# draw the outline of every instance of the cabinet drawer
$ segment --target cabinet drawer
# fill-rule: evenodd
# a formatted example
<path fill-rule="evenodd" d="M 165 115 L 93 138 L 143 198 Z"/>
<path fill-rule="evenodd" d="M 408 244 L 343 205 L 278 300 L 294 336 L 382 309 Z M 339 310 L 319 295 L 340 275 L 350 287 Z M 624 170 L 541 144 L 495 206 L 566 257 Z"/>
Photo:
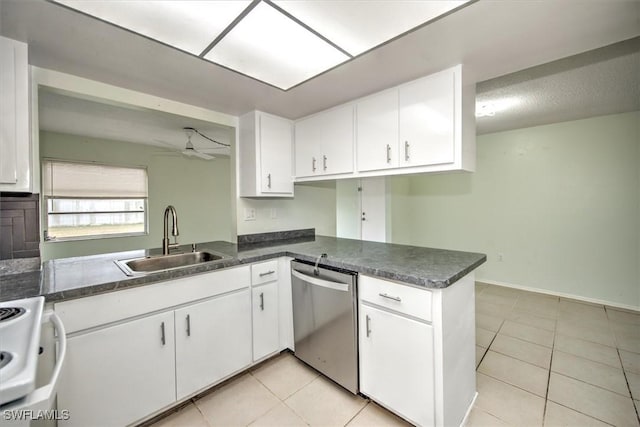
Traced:
<path fill-rule="evenodd" d="M 369 302 L 405 314 L 428 321 L 432 321 L 432 291 L 420 289 L 363 275 L 359 275 L 359 296 L 360 300 Z"/>
<path fill-rule="evenodd" d="M 272 260 L 274 261 L 270 261 L 257 264 L 253 264 L 251 267 L 251 275 L 252 277 L 251 282 L 253 286 L 278 280 L 278 264 L 277 260 Z"/>

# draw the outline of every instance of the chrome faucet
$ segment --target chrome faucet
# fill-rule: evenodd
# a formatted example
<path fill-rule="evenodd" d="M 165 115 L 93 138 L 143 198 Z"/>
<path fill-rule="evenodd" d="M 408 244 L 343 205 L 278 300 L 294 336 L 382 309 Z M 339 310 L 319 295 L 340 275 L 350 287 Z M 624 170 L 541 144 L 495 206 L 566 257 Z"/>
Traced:
<path fill-rule="evenodd" d="M 171 204 L 165 209 L 164 216 L 164 232 L 162 244 L 163 250 L 163 255 L 168 255 L 171 249 L 178 247 L 177 236 L 179 235 L 177 214 L 175 209 Z M 175 242 L 171 244 L 168 234 L 168 219 L 170 213 L 172 217 L 172 236 L 176 237 Z"/>

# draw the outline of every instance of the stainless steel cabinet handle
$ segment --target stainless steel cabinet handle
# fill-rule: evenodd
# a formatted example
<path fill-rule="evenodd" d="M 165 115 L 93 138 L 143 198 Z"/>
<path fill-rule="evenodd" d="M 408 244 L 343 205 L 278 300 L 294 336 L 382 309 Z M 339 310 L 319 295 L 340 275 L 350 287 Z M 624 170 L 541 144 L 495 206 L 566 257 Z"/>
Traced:
<path fill-rule="evenodd" d="M 323 155 L 323 170 L 326 171 L 327 169 L 327 156 L 325 155 Z"/>
<path fill-rule="evenodd" d="M 405 141 L 405 161 L 409 161 L 410 157 L 409 150 L 409 145 L 408 141 Z"/>
<path fill-rule="evenodd" d="M 369 337 L 371 333 L 370 322 L 371 320 L 369 315 L 366 315 L 366 337 Z"/>
<path fill-rule="evenodd" d="M 379 293 L 379 296 L 389 299 L 399 302 L 401 302 L 401 299 L 402 298 L 398 297 L 391 296 L 385 293 Z"/>
<path fill-rule="evenodd" d="M 264 310 L 264 293 L 261 293 L 260 296 L 260 307 L 263 312 Z"/>
<path fill-rule="evenodd" d="M 387 163 L 390 163 L 391 161 L 391 147 L 388 143 L 386 146 Z"/>
<path fill-rule="evenodd" d="M 191 330 L 190 319 L 190 315 L 187 315 L 186 318 L 186 322 L 187 326 L 186 330 L 187 336 L 191 337 Z"/>
<path fill-rule="evenodd" d="M 361 216 L 362 221 L 366 221 L 366 219 L 365 212 L 362 212 L 362 218 Z"/>
<path fill-rule="evenodd" d="M 273 274 L 276 272 L 272 270 L 269 271 L 261 273 L 259 273 L 259 277 L 262 277 Z"/>
<path fill-rule="evenodd" d="M 268 180 L 267 187 L 270 188 L 271 188 L 271 174 L 268 174 L 267 177 L 267 182 Z"/>
<path fill-rule="evenodd" d="M 312 171 L 315 172 L 316 170 L 316 158 L 314 157 L 312 157 Z"/>
<path fill-rule="evenodd" d="M 165 327 L 165 323 L 163 322 L 161 322 L 161 342 L 163 346 L 166 345 Z"/>

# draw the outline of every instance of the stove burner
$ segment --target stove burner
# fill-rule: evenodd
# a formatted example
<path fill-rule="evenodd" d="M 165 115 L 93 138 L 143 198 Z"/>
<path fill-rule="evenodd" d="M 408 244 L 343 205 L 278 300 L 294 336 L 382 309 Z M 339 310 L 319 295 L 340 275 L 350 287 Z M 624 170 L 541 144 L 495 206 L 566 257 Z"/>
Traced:
<path fill-rule="evenodd" d="M 11 353 L 5 352 L 0 352 L 0 369 L 1 369 L 8 364 L 9 364 L 12 359 L 12 357 Z"/>
<path fill-rule="evenodd" d="M 0 310 L 0 322 L 5 321 L 16 318 L 20 316 L 25 313 L 25 309 L 21 307 L 1 307 Z"/>

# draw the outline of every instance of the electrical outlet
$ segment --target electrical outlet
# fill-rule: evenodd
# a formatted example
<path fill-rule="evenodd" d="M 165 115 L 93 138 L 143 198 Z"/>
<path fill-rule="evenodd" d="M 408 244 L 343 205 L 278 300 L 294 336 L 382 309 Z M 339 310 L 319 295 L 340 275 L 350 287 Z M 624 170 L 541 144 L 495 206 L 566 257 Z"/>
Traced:
<path fill-rule="evenodd" d="M 502 253 L 498 253 L 497 255 L 497 259 L 500 263 L 501 262 L 504 260 L 504 255 Z"/>
<path fill-rule="evenodd" d="M 252 221 L 256 220 L 256 209 L 254 208 L 245 208 L 244 211 L 244 220 L 247 221 Z"/>

